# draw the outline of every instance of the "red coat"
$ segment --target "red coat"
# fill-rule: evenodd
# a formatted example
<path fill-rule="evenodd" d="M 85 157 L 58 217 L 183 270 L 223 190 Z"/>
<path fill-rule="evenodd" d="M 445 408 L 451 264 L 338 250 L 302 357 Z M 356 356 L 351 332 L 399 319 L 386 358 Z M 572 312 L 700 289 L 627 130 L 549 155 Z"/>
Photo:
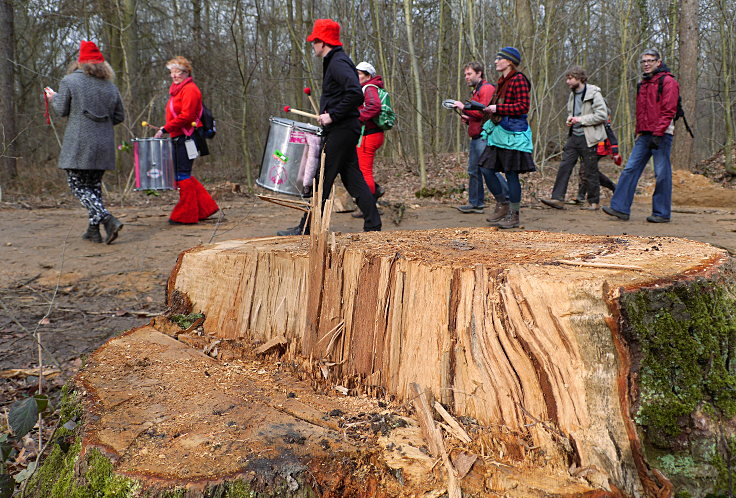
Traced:
<path fill-rule="evenodd" d="M 676 113 L 679 96 L 679 85 L 677 81 L 668 71 L 664 70 L 656 73 L 650 78 L 641 80 L 638 91 L 636 102 L 636 133 L 650 133 L 656 136 L 662 136 L 671 125 Z M 660 78 L 664 78 L 661 96 L 658 90 Z"/>
<path fill-rule="evenodd" d="M 476 138 L 480 136 L 483 123 L 489 118 L 481 111 L 462 110 L 463 114 L 469 116 L 468 127 L 468 135 L 472 138 Z M 471 99 L 486 106 L 488 105 L 495 91 L 495 87 L 483 79 L 475 88 L 471 95 Z"/>
<path fill-rule="evenodd" d="M 367 81 L 362 86 L 364 97 L 364 103 L 359 108 L 359 120 L 365 127 L 364 134 L 376 133 L 382 131 L 374 121 L 380 114 L 381 110 L 381 103 L 377 88 L 384 88 L 384 84 L 380 75 L 377 75 Z"/>
<path fill-rule="evenodd" d="M 166 123 L 164 127 L 172 138 L 185 134 L 190 135 L 193 129 L 192 123 L 196 122 L 198 127 L 202 125 L 199 121 L 202 110 L 202 97 L 201 92 L 193 81 L 190 81 L 182 86 L 176 95 L 171 96 L 166 107 Z M 174 118 L 174 111 L 176 115 Z"/>

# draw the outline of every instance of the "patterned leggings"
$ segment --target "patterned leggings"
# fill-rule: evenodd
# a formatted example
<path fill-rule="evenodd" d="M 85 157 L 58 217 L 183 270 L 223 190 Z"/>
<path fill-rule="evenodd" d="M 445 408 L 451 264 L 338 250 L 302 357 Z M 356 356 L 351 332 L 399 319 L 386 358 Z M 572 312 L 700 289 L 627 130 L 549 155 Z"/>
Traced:
<path fill-rule="evenodd" d="M 105 170 L 87 170 L 67 169 L 67 181 L 73 195 L 78 198 L 82 205 L 88 209 L 89 219 L 89 225 L 97 225 L 110 214 L 104 206 L 102 199 L 101 182 Z"/>

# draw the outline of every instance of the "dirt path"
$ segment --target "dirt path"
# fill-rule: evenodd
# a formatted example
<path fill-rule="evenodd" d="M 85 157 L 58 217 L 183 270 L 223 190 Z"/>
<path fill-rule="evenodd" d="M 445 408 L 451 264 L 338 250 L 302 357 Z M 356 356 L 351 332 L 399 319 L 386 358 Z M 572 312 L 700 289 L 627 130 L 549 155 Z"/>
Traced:
<path fill-rule="evenodd" d="M 299 217 L 296 212 L 241 194 L 231 194 L 220 201 L 227 219 L 220 225 L 210 222 L 192 226 L 171 226 L 167 223 L 173 192 L 152 203 L 112 208 L 125 224 L 119 239 L 109 246 L 85 242 L 79 237 L 85 228 L 85 212 L 80 208 L 22 209 L 0 207 L 0 310 L 0 370 L 29 367 L 36 364 L 37 351 L 30 333 L 38 328 L 48 355 L 47 364 L 60 364 L 69 373 L 78 366 L 80 356 L 92 351 L 108 338 L 125 330 L 147 323 L 152 315 L 163 311 L 166 280 L 180 251 L 212 241 L 273 235 L 276 230 L 294 225 Z M 542 207 L 540 203 L 531 200 L 522 210 L 523 229 L 593 234 L 659 236 L 672 236 L 707 242 L 736 252 L 736 211 L 724 207 L 676 206 L 672 223 L 659 225 L 647 223 L 644 218 L 649 214 L 650 199 L 643 197 L 636 199 L 631 221 L 623 222 L 599 212 L 583 211 L 573 206 L 561 211 Z M 456 202 L 421 201 L 421 205 L 404 198 L 403 214 L 399 226 L 392 222 L 400 213 L 388 194 L 384 211 L 384 230 L 487 226 L 485 215 L 461 213 L 452 207 Z M 36 379 L 13 379 L 0 385 L 0 407 L 18 389 L 32 389 Z M 362 221 L 342 212 L 333 216 L 333 230 L 356 233 L 362 229 Z"/>

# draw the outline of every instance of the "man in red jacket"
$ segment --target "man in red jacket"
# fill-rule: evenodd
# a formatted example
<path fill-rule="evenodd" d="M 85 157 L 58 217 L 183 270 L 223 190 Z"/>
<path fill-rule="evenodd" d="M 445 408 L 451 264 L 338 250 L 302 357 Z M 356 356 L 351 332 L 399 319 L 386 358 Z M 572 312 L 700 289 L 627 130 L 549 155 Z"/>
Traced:
<path fill-rule="evenodd" d="M 482 126 L 487 117 L 482 110 L 472 110 L 470 105 L 459 101 L 455 101 L 455 107 L 461 111 L 461 118 L 468 127 L 468 133 L 470 137 L 468 169 L 469 180 L 468 193 L 468 204 L 456 207 L 463 213 L 482 213 L 484 208 L 484 178 L 489 189 L 496 199 L 496 209 L 487 221 L 497 221 L 504 217 L 508 211 L 508 189 L 505 178 L 499 173 L 493 173 L 489 171 L 487 175 L 483 174 L 479 167 L 478 161 L 486 145 L 481 136 Z M 464 74 L 467 85 L 472 88 L 471 100 L 479 103 L 484 107 L 488 105 L 495 91 L 495 87 L 484 79 L 484 68 L 481 63 L 473 61 L 465 65 Z"/>
<path fill-rule="evenodd" d="M 655 190 L 652 199 L 652 214 L 645 219 L 652 223 L 665 223 L 670 221 L 671 213 L 672 176 L 670 157 L 674 130 L 674 121 L 677 110 L 679 97 L 679 85 L 661 59 L 658 50 L 648 49 L 641 54 L 642 79 L 637 87 L 636 110 L 636 142 L 626 165 L 619 178 L 610 206 L 602 207 L 605 213 L 625 221 L 629 219 L 631 206 L 639 179 L 651 156 L 654 160 Z"/>

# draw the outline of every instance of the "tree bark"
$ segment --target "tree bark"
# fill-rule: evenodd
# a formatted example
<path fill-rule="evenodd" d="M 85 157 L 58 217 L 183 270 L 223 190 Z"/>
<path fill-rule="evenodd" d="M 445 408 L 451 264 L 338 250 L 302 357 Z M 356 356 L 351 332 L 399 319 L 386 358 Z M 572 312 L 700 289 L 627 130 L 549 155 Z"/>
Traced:
<path fill-rule="evenodd" d="M 16 155 L 18 150 L 16 146 L 17 134 L 15 106 L 15 42 L 14 19 L 14 9 L 12 0 L 0 0 L 0 129 L 2 133 L 0 137 L 0 187 L 17 177 L 17 164 Z"/>
<path fill-rule="evenodd" d="M 699 4 L 697 0 L 684 0 L 680 3 L 679 18 L 679 27 L 678 42 L 679 54 L 678 77 L 683 108 L 686 116 L 689 120 L 689 125 L 693 128 L 695 124 L 698 79 L 699 67 L 698 61 L 699 45 Z M 672 158 L 673 167 L 677 169 L 689 169 L 693 164 L 693 154 L 694 140 L 686 131 L 683 120 L 679 119 L 677 125 L 677 132 L 673 149 Z"/>

